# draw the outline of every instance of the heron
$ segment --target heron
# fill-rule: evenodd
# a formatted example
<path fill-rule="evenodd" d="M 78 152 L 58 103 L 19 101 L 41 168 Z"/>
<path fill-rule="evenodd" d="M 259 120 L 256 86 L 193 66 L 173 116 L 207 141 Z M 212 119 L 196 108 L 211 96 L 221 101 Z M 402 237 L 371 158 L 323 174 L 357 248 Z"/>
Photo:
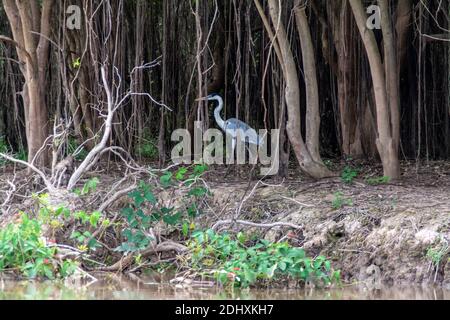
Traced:
<path fill-rule="evenodd" d="M 238 119 L 233 118 L 226 120 L 222 119 L 221 114 L 222 109 L 223 111 L 224 103 L 222 97 L 218 94 L 213 93 L 205 97 L 196 99 L 196 101 L 216 101 L 218 104 L 214 111 L 214 117 L 217 124 L 220 128 L 223 131 L 232 138 L 232 151 L 231 155 L 233 158 L 238 139 L 245 144 L 246 143 L 252 144 L 258 146 L 262 146 L 264 143 L 264 139 L 260 136 L 257 133 L 254 129 L 244 122 Z"/>

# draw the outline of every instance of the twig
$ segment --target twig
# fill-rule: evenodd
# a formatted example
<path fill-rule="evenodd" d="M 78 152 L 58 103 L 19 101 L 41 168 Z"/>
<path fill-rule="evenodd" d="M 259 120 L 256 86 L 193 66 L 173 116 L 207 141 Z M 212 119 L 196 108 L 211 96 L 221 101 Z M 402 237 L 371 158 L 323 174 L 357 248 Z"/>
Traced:
<path fill-rule="evenodd" d="M 291 198 L 283 196 L 281 196 L 281 198 L 292 201 L 304 207 L 311 208 L 315 207 L 312 205 L 305 204 L 296 200 L 296 199 Z"/>

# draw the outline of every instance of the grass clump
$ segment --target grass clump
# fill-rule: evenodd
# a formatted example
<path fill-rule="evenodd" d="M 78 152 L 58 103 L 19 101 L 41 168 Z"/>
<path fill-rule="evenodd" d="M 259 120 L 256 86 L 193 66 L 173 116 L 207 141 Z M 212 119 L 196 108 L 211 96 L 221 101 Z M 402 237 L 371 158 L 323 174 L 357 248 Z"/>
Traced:
<path fill-rule="evenodd" d="M 358 176 L 359 172 L 357 169 L 347 166 L 346 166 L 343 171 L 341 175 L 341 178 L 344 183 L 349 184 L 353 183 L 354 179 Z"/>
<path fill-rule="evenodd" d="M 344 197 L 343 193 L 341 192 L 336 192 L 333 199 L 332 204 L 333 209 L 336 210 L 340 209 L 346 206 L 352 206 L 353 204 L 352 200 Z"/>
<path fill-rule="evenodd" d="M 381 177 L 367 178 L 366 181 L 367 184 L 372 186 L 383 185 L 388 184 L 390 181 L 391 180 L 390 177 L 386 176 Z"/>

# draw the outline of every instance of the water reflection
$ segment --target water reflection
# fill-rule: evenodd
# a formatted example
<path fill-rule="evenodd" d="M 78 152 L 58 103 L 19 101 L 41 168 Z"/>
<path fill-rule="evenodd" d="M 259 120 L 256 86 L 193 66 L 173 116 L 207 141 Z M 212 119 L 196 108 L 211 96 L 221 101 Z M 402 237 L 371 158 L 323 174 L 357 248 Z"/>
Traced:
<path fill-rule="evenodd" d="M 381 290 L 371 290 L 356 286 L 342 288 L 325 291 L 308 289 L 302 290 L 281 290 L 277 289 L 261 290 L 245 290 L 228 293 L 219 288 L 176 288 L 172 286 L 164 279 L 158 276 L 147 276 L 140 278 L 133 276 L 99 275 L 99 281 L 89 284 L 77 282 L 42 282 L 16 281 L 0 279 L 0 300 L 162 300 L 166 299 L 185 300 L 207 300 L 211 299 L 220 300 L 226 299 L 255 300 L 263 299 L 268 300 L 350 300 L 376 300 L 380 299 L 395 300 L 403 299 L 414 300 L 450 300 L 450 291 L 439 288 L 406 287 L 398 288 L 385 288 Z"/>

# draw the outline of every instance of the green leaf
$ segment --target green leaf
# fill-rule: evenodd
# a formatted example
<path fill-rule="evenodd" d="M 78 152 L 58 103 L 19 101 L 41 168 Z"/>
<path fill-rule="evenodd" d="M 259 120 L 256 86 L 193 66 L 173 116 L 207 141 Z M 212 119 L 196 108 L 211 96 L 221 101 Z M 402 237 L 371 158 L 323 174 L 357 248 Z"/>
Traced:
<path fill-rule="evenodd" d="M 167 215 L 163 216 L 163 220 L 166 224 L 171 225 L 176 225 L 180 220 L 182 215 L 180 214 L 182 213 L 178 213 L 174 215 L 171 215 L 173 216 Z"/>
<path fill-rule="evenodd" d="M 144 194 L 145 201 L 146 200 L 150 203 L 154 205 L 156 205 L 157 201 L 155 196 L 152 192 L 148 190 L 148 192 L 147 190 Z"/>
<path fill-rule="evenodd" d="M 182 232 L 185 238 L 186 237 L 187 237 L 189 233 L 189 225 L 186 221 L 185 224 L 184 222 L 182 228 Z"/>
<path fill-rule="evenodd" d="M 128 195 L 134 200 L 134 204 L 137 208 L 141 206 L 145 201 L 145 199 L 142 195 L 137 189 Z"/>
<path fill-rule="evenodd" d="M 180 168 L 176 174 L 176 176 L 175 176 L 177 180 L 182 181 L 180 180 L 184 180 L 185 176 L 185 175 L 187 172 L 188 171 L 187 168 Z"/>
<path fill-rule="evenodd" d="M 277 270 L 277 264 L 275 264 L 269 268 L 267 274 L 269 278 L 273 278 L 273 277 L 275 273 L 276 268 Z"/>
<path fill-rule="evenodd" d="M 171 172 L 167 172 L 165 175 L 161 176 L 160 181 L 163 187 L 167 187 L 170 186 L 173 174 Z"/>
<path fill-rule="evenodd" d="M 86 182 L 81 192 L 81 195 L 86 195 L 92 192 L 95 192 L 98 184 L 100 182 L 98 178 L 96 177 L 95 177 Z"/>
<path fill-rule="evenodd" d="M 198 197 L 205 196 L 203 195 L 207 194 L 207 189 L 203 187 L 196 187 L 198 188 L 193 188 L 193 189 L 189 191 L 188 196 L 193 196 Z"/>
<path fill-rule="evenodd" d="M 90 220 L 90 222 L 91 226 L 96 227 L 97 227 L 98 223 L 98 221 L 99 221 L 101 217 L 101 213 L 97 211 L 96 211 L 92 213 L 89 220 Z"/>
<path fill-rule="evenodd" d="M 197 176 L 201 175 L 208 170 L 208 166 L 206 165 L 196 165 L 194 168 L 194 174 Z"/>
<path fill-rule="evenodd" d="M 250 283 L 254 283 L 256 281 L 257 277 L 257 273 L 247 268 L 246 267 L 244 273 L 246 280 Z"/>

